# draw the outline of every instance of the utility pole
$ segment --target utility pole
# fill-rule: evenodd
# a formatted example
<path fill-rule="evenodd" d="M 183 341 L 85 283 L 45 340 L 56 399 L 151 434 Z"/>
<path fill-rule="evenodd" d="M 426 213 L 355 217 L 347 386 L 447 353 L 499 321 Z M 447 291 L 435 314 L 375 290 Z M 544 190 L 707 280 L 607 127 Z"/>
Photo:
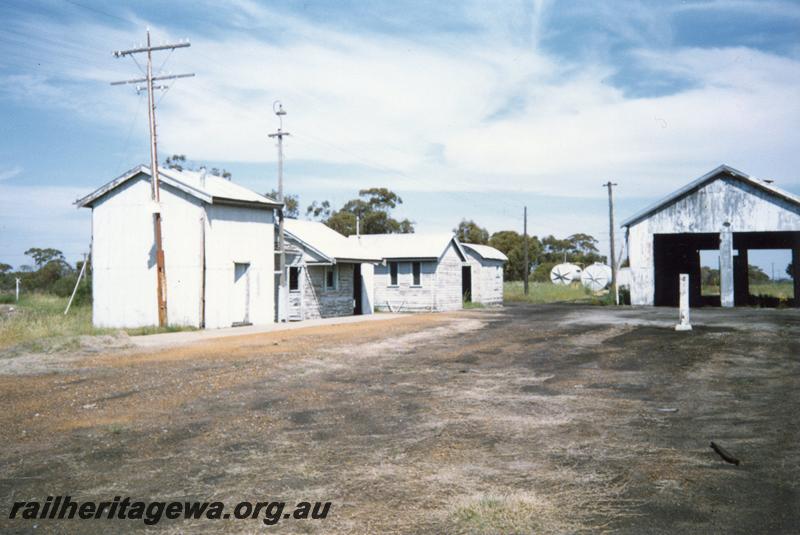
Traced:
<path fill-rule="evenodd" d="M 529 273 L 530 269 L 529 256 L 529 243 L 527 229 L 527 205 L 524 208 L 524 266 L 524 294 L 527 295 L 529 294 Z"/>
<path fill-rule="evenodd" d="M 114 82 L 110 85 L 140 84 L 145 81 L 148 100 L 148 115 L 150 139 L 151 181 L 151 194 L 154 205 L 153 211 L 154 219 L 154 237 L 156 249 L 157 279 L 157 295 L 159 326 L 163 327 L 167 325 L 167 310 L 165 260 L 162 239 L 162 225 L 158 170 L 156 122 L 155 110 L 156 106 L 153 94 L 154 89 L 168 89 L 168 86 L 154 86 L 152 82 L 171 79 L 193 77 L 195 74 L 187 74 L 163 76 L 153 76 L 152 67 L 152 52 L 157 51 L 189 47 L 189 42 L 152 46 L 149 29 L 146 30 L 146 46 L 137 48 L 112 52 L 114 56 L 118 58 L 128 56 L 134 57 L 135 54 L 146 53 L 147 60 L 146 77 L 144 78 Z M 143 87 L 137 86 L 137 92 L 141 91 Z"/>
<path fill-rule="evenodd" d="M 282 206 L 279 210 L 279 298 L 279 307 L 278 320 L 283 322 L 287 321 L 288 315 L 288 297 L 285 262 L 284 225 L 284 211 Z M 282 118 L 287 114 L 280 101 L 273 102 L 273 110 L 279 121 L 279 126 L 276 132 L 267 135 L 271 138 L 277 138 L 278 164 L 278 202 L 283 204 L 284 200 L 283 189 L 283 137 L 291 134 L 282 130 Z"/>
<path fill-rule="evenodd" d="M 19 302 L 19 296 L 21 279 L 17 277 L 15 279 L 15 302 Z"/>
<path fill-rule="evenodd" d="M 618 270 L 615 246 L 614 210 L 613 203 L 613 186 L 618 185 L 609 181 L 602 186 L 608 189 L 609 221 L 610 253 L 612 275 L 612 291 L 614 292 L 615 300 L 615 304 L 619 306 L 619 298 L 617 282 L 617 270 Z"/>

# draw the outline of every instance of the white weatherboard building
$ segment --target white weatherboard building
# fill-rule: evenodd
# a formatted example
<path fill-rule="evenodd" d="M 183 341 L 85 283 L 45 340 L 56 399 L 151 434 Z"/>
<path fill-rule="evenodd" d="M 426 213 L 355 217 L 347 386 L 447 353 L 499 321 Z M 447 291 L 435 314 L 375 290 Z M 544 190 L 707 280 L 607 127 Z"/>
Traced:
<path fill-rule="evenodd" d="M 630 288 L 632 305 L 678 306 L 678 278 L 682 272 L 690 275 L 690 306 L 712 305 L 728 307 L 748 304 L 750 300 L 748 284 L 748 251 L 754 249 L 791 249 L 794 274 L 794 305 L 800 304 L 800 198 L 782 190 L 765 181 L 754 178 L 728 166 L 722 165 L 626 220 L 622 225 L 625 229 L 630 265 Z M 720 296 L 702 296 L 700 273 L 700 250 L 719 251 Z"/>
<path fill-rule="evenodd" d="M 368 314 L 373 314 L 373 264 L 381 260 L 356 242 L 348 239 L 334 230 L 319 222 L 290 219 L 285 219 L 284 226 L 287 248 L 288 286 L 288 320 L 298 320 Z"/>
<path fill-rule="evenodd" d="M 502 252 L 490 246 L 486 245 L 462 243 L 463 248 L 467 255 L 467 260 L 471 268 L 469 275 L 471 291 L 468 300 L 488 306 L 501 306 L 503 302 L 503 268 L 508 259 Z"/>
<path fill-rule="evenodd" d="M 399 312 L 442 311 L 462 309 L 464 295 L 472 289 L 468 279 L 470 268 L 465 251 L 452 233 L 430 234 L 414 234 L 386 234 L 351 236 L 347 239 L 359 243 L 383 261 L 374 267 L 374 306 L 376 310 Z"/>
<path fill-rule="evenodd" d="M 158 325 L 156 258 L 154 234 L 154 210 L 160 210 L 165 261 L 168 324 L 215 328 L 244 324 L 266 324 L 274 321 L 274 224 L 277 202 L 217 176 L 170 169 L 159 169 L 161 202 L 158 208 L 151 198 L 151 170 L 145 166 L 138 166 L 77 201 L 78 206 L 92 208 L 93 324 L 99 327 L 136 327 Z"/>

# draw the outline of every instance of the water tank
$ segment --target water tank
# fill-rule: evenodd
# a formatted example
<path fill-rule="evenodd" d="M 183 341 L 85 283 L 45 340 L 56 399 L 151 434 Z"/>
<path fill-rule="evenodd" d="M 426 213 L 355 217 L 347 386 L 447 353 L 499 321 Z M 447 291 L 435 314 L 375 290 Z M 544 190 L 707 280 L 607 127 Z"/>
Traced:
<path fill-rule="evenodd" d="M 550 278 L 553 283 L 557 285 L 568 285 L 575 281 L 579 281 L 581 274 L 581 268 L 575 264 L 567 263 L 562 263 L 552 267 L 550 274 Z"/>
<path fill-rule="evenodd" d="M 610 267 L 601 263 L 594 263 L 584 269 L 581 275 L 581 281 L 584 287 L 592 291 L 600 291 L 605 289 L 611 284 L 612 276 L 612 271 Z"/>

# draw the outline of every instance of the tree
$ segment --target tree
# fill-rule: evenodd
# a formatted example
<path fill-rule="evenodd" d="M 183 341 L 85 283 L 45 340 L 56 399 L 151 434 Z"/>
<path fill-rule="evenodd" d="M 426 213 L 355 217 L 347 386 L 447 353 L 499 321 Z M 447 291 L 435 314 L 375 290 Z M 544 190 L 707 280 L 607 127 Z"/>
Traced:
<path fill-rule="evenodd" d="M 165 166 L 170 169 L 175 169 L 182 172 L 187 163 L 186 156 L 181 154 L 175 154 L 167 157 L 164 163 Z"/>
<path fill-rule="evenodd" d="M 349 200 L 338 210 L 331 210 L 330 204 L 327 200 L 320 203 L 314 202 L 307 209 L 307 215 L 324 223 L 331 228 L 346 236 L 355 234 L 357 219 L 359 222 L 360 232 L 364 234 L 407 233 L 414 233 L 414 223 L 407 219 L 399 220 L 391 217 L 391 211 L 403 202 L 400 196 L 386 188 L 369 188 L 358 191 L 359 198 Z"/>
<path fill-rule="evenodd" d="M 793 263 L 790 262 L 787 266 L 786 268 L 786 272 L 789 277 L 792 278 L 794 277 L 794 272 Z"/>
<path fill-rule="evenodd" d="M 543 251 L 542 255 L 539 259 L 539 263 L 551 263 L 555 264 L 563 262 L 570 262 L 586 266 L 595 262 L 606 262 L 606 257 L 599 254 L 597 247 L 597 241 L 593 236 L 583 233 L 576 233 L 564 239 L 558 239 L 551 235 L 546 237 L 542 241 L 543 247 Z"/>
<path fill-rule="evenodd" d="M 51 248 L 29 248 L 24 254 L 31 257 L 34 261 L 37 267 L 40 268 L 49 263 L 55 261 L 65 261 L 63 253 L 59 250 Z"/>
<path fill-rule="evenodd" d="M 0 274 L 5 274 L 11 271 L 12 270 L 12 266 L 8 264 L 2 263 L 0 263 Z"/>
<path fill-rule="evenodd" d="M 527 266 L 525 264 L 525 240 L 523 236 L 515 231 L 507 230 L 494 233 L 489 239 L 488 244 L 504 253 L 509 259 L 504 266 L 504 278 L 507 280 L 522 280 L 527 269 L 529 272 L 536 259 L 541 253 L 541 243 L 536 236 L 528 236 L 529 258 L 529 262 Z"/>
<path fill-rule="evenodd" d="M 488 244 L 490 236 L 488 231 L 478 225 L 472 220 L 463 219 L 453 231 L 460 240 L 465 243 L 482 244 Z"/>
<path fill-rule="evenodd" d="M 284 213 L 285 217 L 295 219 L 299 218 L 299 197 L 296 195 L 284 194 L 283 200 L 284 204 Z M 264 195 L 273 199 L 277 199 L 278 195 L 278 191 L 274 189 Z"/>
<path fill-rule="evenodd" d="M 760 267 L 752 265 L 748 265 L 748 276 L 749 282 L 754 283 L 761 283 L 769 281 L 770 279 L 769 275 L 763 271 Z"/>
<path fill-rule="evenodd" d="M 324 220 L 330 217 L 331 213 L 331 209 L 329 201 L 323 201 L 319 203 L 317 201 L 313 201 L 311 205 L 308 206 L 306 212 L 306 216 L 316 220 Z"/>
<path fill-rule="evenodd" d="M 174 154 L 167 157 L 163 164 L 166 168 L 182 171 L 186 170 L 187 171 L 199 172 L 205 165 L 199 165 L 195 162 L 187 160 L 186 155 L 180 154 Z M 214 167 L 208 171 L 210 174 L 231 180 L 232 174 L 223 168 L 222 169 Z"/>

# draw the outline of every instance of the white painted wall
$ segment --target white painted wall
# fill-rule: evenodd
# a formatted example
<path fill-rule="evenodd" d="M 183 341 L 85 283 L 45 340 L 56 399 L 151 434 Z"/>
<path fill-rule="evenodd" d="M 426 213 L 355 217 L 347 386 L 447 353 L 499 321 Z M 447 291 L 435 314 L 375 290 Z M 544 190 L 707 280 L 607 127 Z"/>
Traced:
<path fill-rule="evenodd" d="M 159 324 L 156 302 L 156 279 L 152 207 L 149 182 L 133 179 L 111 192 L 94 206 L 92 214 L 93 324 L 98 327 L 133 327 Z"/>
<path fill-rule="evenodd" d="M 655 283 L 655 273 L 653 259 L 653 234 L 684 233 L 719 233 L 726 222 L 730 223 L 732 232 L 749 232 L 791 230 L 800 230 L 800 211 L 796 206 L 768 194 L 764 191 L 735 179 L 722 178 L 708 184 L 692 194 L 638 222 L 629 228 L 628 243 L 631 277 L 631 301 L 633 305 L 652 305 L 654 301 Z"/>
<path fill-rule="evenodd" d="M 369 315 L 374 313 L 375 276 L 374 275 L 375 265 L 368 263 L 362 263 L 361 266 L 362 288 L 362 315 Z"/>
<path fill-rule="evenodd" d="M 236 296 L 233 291 L 235 263 L 249 263 L 249 321 L 254 325 L 274 323 L 274 227 L 272 210 L 222 205 L 207 205 L 206 216 L 206 328 L 228 327 L 239 319 L 236 314 Z"/>
<path fill-rule="evenodd" d="M 478 303 L 488 306 L 502 306 L 503 302 L 503 262 L 497 260 L 485 259 L 475 252 L 468 248 L 465 248 L 467 258 L 472 270 L 472 301 Z"/>
<path fill-rule="evenodd" d="M 452 242 L 437 261 L 421 261 L 420 286 L 413 285 L 412 261 L 399 261 L 398 272 L 398 285 L 390 286 L 390 272 L 389 263 L 376 265 L 374 269 L 374 306 L 376 310 L 389 310 L 397 312 L 414 312 L 456 310 L 462 308 L 461 283 L 461 267 L 463 263 Z"/>
<path fill-rule="evenodd" d="M 228 327 L 232 324 L 234 262 L 250 262 L 250 322 L 269 323 L 273 321 L 272 271 L 273 267 L 273 210 L 208 205 L 163 183 L 161 194 L 162 232 L 167 282 L 167 311 L 169 325 L 200 326 L 202 285 L 202 228 L 205 224 L 206 284 L 206 328 Z M 95 326 L 116 328 L 158 325 L 154 230 L 149 177 L 142 175 L 123 184 L 95 204 L 92 215 L 93 237 L 93 322 Z"/>

